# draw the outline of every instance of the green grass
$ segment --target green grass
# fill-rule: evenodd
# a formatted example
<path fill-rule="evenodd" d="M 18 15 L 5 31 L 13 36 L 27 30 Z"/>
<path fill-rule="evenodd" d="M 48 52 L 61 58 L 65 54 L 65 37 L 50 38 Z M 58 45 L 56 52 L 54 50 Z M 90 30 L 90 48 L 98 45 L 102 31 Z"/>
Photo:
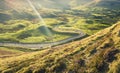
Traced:
<path fill-rule="evenodd" d="M 24 43 L 40 43 L 40 42 L 46 42 L 46 41 L 50 41 L 50 42 L 55 40 L 55 41 L 61 40 L 72 36 L 72 35 L 67 35 L 67 34 L 65 34 L 64 33 L 62 34 L 62 33 L 55 32 L 53 31 L 53 32 L 51 32 L 50 31 L 48 32 L 48 30 L 47 31 L 44 29 L 44 31 L 43 30 L 41 31 L 41 25 L 40 24 L 33 24 L 30 22 L 29 21 L 25 21 L 25 20 L 24 21 L 21 21 L 21 20 L 16 20 L 16 21 L 9 21 L 6 23 L 7 25 L 1 24 L 1 27 L 4 33 L 2 33 L 0 34 L 0 40 L 1 40 L 1 42 L 5 42 L 6 41 L 6 42 L 24 42 Z M 54 37 L 54 40 L 49 40 L 47 38 L 48 37 L 48 33 L 51 33 L 51 35 L 49 34 L 51 36 Z M 19 26 L 20 27 L 20 26 L 24 26 L 24 28 L 19 28 L 19 30 L 14 30 L 15 27 L 17 28 Z M 13 29 L 14 31 L 5 30 L 5 29 Z M 45 34 L 45 31 L 48 32 L 47 34 Z M 52 36 L 53 33 L 53 36 Z M 14 24 L 13 24 L 14 23 Z M 11 24 L 12 24 L 12 25 Z M 50 25 L 49 25 L 50 26 Z M 61 37 L 61 38 L 60 37 Z M 38 39 L 38 40 L 37 40 Z M 37 41 L 36 40 L 37 40 Z"/>
<path fill-rule="evenodd" d="M 22 53 L 24 52 L 13 48 L 4 47 L 0 47 L 0 51 L 1 50 L 12 52 L 18 53 Z"/>
<path fill-rule="evenodd" d="M 41 30 L 41 25 L 39 24 L 32 24 L 31 22 L 23 20 L 9 21 L 6 23 L 8 25 L 0 24 L 0 26 L 2 30 L 1 35 L 0 33 L 0 38 L 1 42 L 16 42 L 29 43 L 33 43 L 48 42 L 58 41 L 61 40 L 74 36 L 74 34 L 67 34 L 69 33 L 65 34 L 64 32 L 62 33 L 55 31 L 51 30 L 51 29 L 56 27 L 57 26 L 61 26 L 60 22 L 59 21 L 59 19 L 58 22 L 59 23 L 54 24 L 57 20 L 53 19 L 51 20 L 54 20 L 49 22 L 49 20 L 48 23 L 49 24 L 47 24 L 50 31 L 47 30 L 46 32 L 44 28 L 44 32 L 42 28 Z M 90 35 L 94 34 L 95 33 L 104 28 L 108 27 L 109 25 L 102 24 L 98 23 L 95 22 L 91 24 L 87 23 L 86 24 L 86 19 L 73 17 L 67 17 L 67 18 L 69 22 L 68 22 L 64 24 L 62 24 L 62 28 L 74 28 L 74 30 L 79 30 L 79 29 Z M 50 38 L 53 38 L 53 40 L 49 40 L 47 37 L 48 35 L 52 37 Z M 52 34 L 47 34 L 50 33 Z M 48 20 L 48 19 L 45 19 L 47 20 Z M 50 20 L 50 17 L 49 19 Z M 49 33 L 46 33 L 47 32 Z"/>
<path fill-rule="evenodd" d="M 58 10 L 57 12 L 55 11 L 51 11 L 50 14 L 49 13 L 45 15 L 44 19 L 47 26 L 51 30 L 53 28 L 62 26 L 64 28 L 73 28 L 77 30 L 79 29 L 83 31 L 87 34 L 90 35 L 94 34 L 99 31 L 110 26 L 114 23 L 116 23 L 119 19 L 119 9 L 113 9 L 101 7 L 96 6 L 98 7 L 90 8 L 85 8 L 85 10 L 81 10 L 77 9 L 65 10 L 62 15 L 58 12 L 62 12 Z M 74 34 L 69 35 L 67 34 L 61 33 L 56 31 L 52 31 L 52 35 L 53 36 L 51 37 L 55 39 L 49 40 L 47 39 L 49 38 L 45 36 L 47 35 L 51 35 L 51 34 L 45 33 L 49 31 L 40 31 L 45 29 L 41 28 L 40 22 L 36 19 L 32 20 L 20 19 L 12 20 L 12 19 L 10 20 L 0 24 L 0 38 L 1 42 L 5 42 L 3 41 L 10 42 L 19 42 L 34 43 L 58 41 L 61 40 L 74 36 Z M 49 15 L 53 15 L 54 13 L 55 17 L 53 17 L 49 16 Z M 35 15 L 31 13 L 29 13 L 32 15 Z M 42 12 L 44 13 L 44 9 Z M 35 40 L 38 39 L 37 41 Z M 48 18 L 47 16 L 48 15 Z M 112 18 L 113 17 L 115 18 Z"/>
<path fill-rule="evenodd" d="M 1 46 L 0 47 L 1 50 L 5 50 L 17 52 L 32 52 L 33 50 L 26 48 L 17 47 L 11 46 L 13 47 L 5 46 L 7 47 Z"/>
<path fill-rule="evenodd" d="M 40 22 L 36 19 L 37 20 L 32 20 L 31 15 L 33 16 L 35 15 L 31 12 L 26 12 L 25 14 L 28 14 L 29 16 L 27 19 L 23 17 L 24 13 L 23 13 L 23 15 L 19 17 L 19 14 L 14 16 L 18 17 L 15 19 L 17 20 L 12 20 L 12 18 L 9 22 L 8 19 L 3 23 L 0 24 L 0 42 L 14 42 L 31 43 L 52 42 L 58 41 L 67 38 L 74 36 L 78 35 L 77 34 L 71 33 L 65 33 L 65 30 L 59 30 L 63 32 L 61 32 L 54 30 L 51 29 L 57 27 L 59 27 L 63 29 L 69 28 L 73 28 L 76 30 L 81 30 L 85 33 L 89 35 L 90 36 L 86 38 L 79 41 L 79 40 L 75 42 L 74 41 L 70 43 L 54 47 L 48 48 L 44 50 L 33 52 L 31 50 L 23 48 L 15 47 L 0 47 L 0 49 L 6 51 L 7 54 L 7 52 L 16 53 L 24 53 L 29 52 L 29 54 L 23 54 L 18 56 L 14 55 L 13 57 L 7 58 L 0 58 L 0 73 L 16 73 L 14 72 L 21 73 L 119 73 L 120 71 L 120 23 L 116 24 L 113 23 L 116 23 L 119 19 L 120 21 L 120 14 L 119 4 L 116 4 L 119 6 L 114 6 L 117 2 L 113 3 L 111 3 L 115 1 L 110 0 L 109 2 L 103 1 L 103 4 L 105 4 L 105 6 L 100 6 L 96 4 L 96 6 L 92 7 L 91 6 L 87 8 L 82 8 L 78 5 L 77 7 L 66 10 L 59 10 L 52 9 L 54 10 L 47 10 L 49 9 L 44 10 L 44 8 L 39 11 L 43 16 L 48 28 L 49 28 L 52 33 L 52 38 L 47 37 L 46 35 L 51 35 L 47 33 L 49 31 L 44 31 L 43 32 L 44 28 L 41 28 Z M 114 25 L 112 27 L 108 27 L 112 25 Z M 18 19 L 18 18 L 22 18 L 23 19 Z M 106 29 L 103 28 L 108 28 Z"/>
<path fill-rule="evenodd" d="M 0 60 L 0 72 L 9 72 L 28 73 L 30 72 L 37 73 L 41 72 L 46 73 L 44 72 L 51 73 L 59 73 L 70 72 L 85 73 L 83 72 L 90 73 L 119 73 L 120 69 L 119 65 L 120 63 L 120 53 L 119 55 L 120 49 L 120 38 L 118 35 L 120 34 L 118 33 L 120 30 L 120 23 L 118 23 L 114 25 L 113 26 L 103 30 L 95 34 L 84 39 L 79 41 L 73 42 L 56 47 L 49 48 L 41 51 L 33 52 L 29 54 L 22 55 L 4 59 L 2 60 Z M 112 45 L 107 45 L 107 43 L 111 44 Z M 113 36 L 110 36 L 111 35 Z"/>

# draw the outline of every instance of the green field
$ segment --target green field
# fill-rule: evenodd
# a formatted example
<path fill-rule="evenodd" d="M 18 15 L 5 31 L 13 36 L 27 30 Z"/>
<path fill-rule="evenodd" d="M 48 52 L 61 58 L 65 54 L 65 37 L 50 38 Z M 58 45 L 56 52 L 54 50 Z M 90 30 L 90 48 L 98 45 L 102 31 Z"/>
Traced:
<path fill-rule="evenodd" d="M 38 19 L 34 19 L 30 20 L 31 19 L 26 19 L 26 17 L 23 17 L 23 19 L 19 18 L 11 19 L 10 20 L 4 19 L 3 22 L 0 23 L 0 41 L 3 42 L 13 42 L 30 43 L 35 43 L 48 42 L 52 42 L 61 40 L 72 37 L 72 36 L 76 36 L 78 34 L 70 33 L 72 34 L 61 33 L 57 31 L 53 30 L 53 28 L 60 27 L 63 29 L 68 28 L 72 28 L 78 30 L 78 29 L 83 31 L 85 33 L 89 35 L 91 35 L 105 28 L 110 26 L 118 20 L 119 20 L 119 14 L 120 10 L 116 9 L 117 10 L 113 9 L 96 7 L 97 8 L 87 9 L 82 11 L 80 10 L 71 10 L 73 11 L 67 10 L 63 12 L 65 13 L 60 14 L 61 11 L 53 11 L 47 14 L 45 12 L 46 16 L 43 16 L 43 20 L 44 20 L 46 24 L 45 29 L 41 24 L 41 23 Z M 31 14 L 32 18 L 34 14 L 29 13 L 30 16 Z M 6 14 L 4 13 L 2 12 L 1 15 Z M 11 16 L 8 14 L 5 15 L 7 16 Z M 110 18 L 112 17 L 117 17 L 115 18 Z M 24 15 L 23 13 L 22 15 Z M 54 13 L 54 17 L 53 15 Z M 47 31 L 46 29 L 47 27 Z M 49 32 L 48 30 L 49 28 Z"/>
<path fill-rule="evenodd" d="M 120 1 L 118 0 L 1 0 L 0 3 L 0 73 L 120 73 Z"/>

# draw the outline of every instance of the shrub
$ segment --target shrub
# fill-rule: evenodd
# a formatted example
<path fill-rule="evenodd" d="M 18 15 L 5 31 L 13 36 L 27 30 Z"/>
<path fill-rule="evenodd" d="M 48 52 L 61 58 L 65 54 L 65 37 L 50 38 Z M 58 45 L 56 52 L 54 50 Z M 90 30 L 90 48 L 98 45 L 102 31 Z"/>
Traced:
<path fill-rule="evenodd" d="M 81 59 L 78 61 L 78 63 L 80 67 L 85 66 L 85 60 Z"/>
<path fill-rule="evenodd" d="M 33 73 L 45 73 L 46 71 L 46 69 L 44 68 L 42 68 L 38 70 Z"/>
<path fill-rule="evenodd" d="M 62 62 L 61 62 L 55 66 L 53 71 L 57 73 L 62 73 L 62 70 L 63 72 L 66 68 L 66 64 Z"/>
<path fill-rule="evenodd" d="M 101 61 L 98 65 L 97 63 L 96 69 L 97 67 L 98 72 L 106 73 L 107 69 L 108 71 L 109 65 L 110 64 L 105 63 L 107 62 Z"/>
<path fill-rule="evenodd" d="M 98 50 L 94 49 L 90 51 L 90 55 L 94 55 L 97 51 Z"/>
<path fill-rule="evenodd" d="M 118 37 L 120 37 L 120 30 L 118 33 Z"/>
<path fill-rule="evenodd" d="M 23 33 L 21 34 L 16 38 L 20 39 L 24 39 L 29 37 L 32 36 L 31 34 L 27 33 Z"/>
<path fill-rule="evenodd" d="M 102 46 L 103 50 L 105 48 L 107 48 L 112 46 L 111 43 L 105 43 L 103 47 Z"/>
<path fill-rule="evenodd" d="M 93 21 L 91 20 L 86 20 L 86 23 L 91 24 L 93 24 Z"/>
<path fill-rule="evenodd" d="M 104 56 L 103 56 L 105 61 L 108 62 L 112 62 L 115 58 L 116 60 L 115 54 L 119 53 L 119 50 L 117 49 L 113 50 L 109 50 L 105 52 Z"/>

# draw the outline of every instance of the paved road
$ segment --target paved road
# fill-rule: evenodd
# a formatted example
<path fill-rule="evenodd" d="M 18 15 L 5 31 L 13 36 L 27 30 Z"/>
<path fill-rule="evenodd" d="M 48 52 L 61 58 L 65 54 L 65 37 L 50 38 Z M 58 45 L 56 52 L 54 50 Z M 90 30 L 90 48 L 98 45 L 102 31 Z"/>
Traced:
<path fill-rule="evenodd" d="M 0 43 L 0 46 L 9 46 L 18 47 L 29 48 L 34 50 L 39 49 L 51 47 L 57 45 L 66 43 L 70 41 L 84 37 L 86 34 L 81 31 L 80 31 L 78 36 L 71 37 L 60 41 L 55 42 L 45 43 L 41 44 L 43 43 L 39 44 L 29 44 L 25 43 L 27 44 L 23 43 Z"/>

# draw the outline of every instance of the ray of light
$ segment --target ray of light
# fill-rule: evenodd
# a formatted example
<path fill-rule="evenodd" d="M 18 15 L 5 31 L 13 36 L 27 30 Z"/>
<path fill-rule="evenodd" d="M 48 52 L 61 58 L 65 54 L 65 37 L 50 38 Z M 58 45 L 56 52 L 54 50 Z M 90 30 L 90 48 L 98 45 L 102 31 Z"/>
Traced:
<path fill-rule="evenodd" d="M 35 7 L 30 0 L 27 0 L 29 4 L 34 11 L 37 15 L 42 24 L 41 28 L 42 30 L 40 31 L 44 31 L 43 34 L 47 36 L 52 37 L 52 34 L 50 30 L 46 27 L 46 23 L 44 21 L 42 17 Z"/>
<path fill-rule="evenodd" d="M 42 24 L 42 25 L 46 25 L 46 24 L 40 14 L 34 6 L 30 0 L 27 0 L 29 4 L 34 11 L 36 13 Z"/>

